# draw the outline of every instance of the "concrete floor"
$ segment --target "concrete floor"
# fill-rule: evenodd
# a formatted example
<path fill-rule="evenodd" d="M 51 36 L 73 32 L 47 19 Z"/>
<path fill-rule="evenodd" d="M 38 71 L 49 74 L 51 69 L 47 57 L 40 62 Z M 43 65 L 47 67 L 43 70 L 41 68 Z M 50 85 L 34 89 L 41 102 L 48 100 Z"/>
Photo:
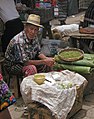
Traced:
<path fill-rule="evenodd" d="M 92 91 L 92 93 L 88 95 L 83 98 L 83 104 L 82 109 L 78 112 L 72 117 L 70 118 L 73 119 L 94 119 L 94 94 Z M 17 99 L 17 102 L 13 105 L 9 107 L 10 112 L 12 117 L 12 119 L 27 119 L 27 113 L 23 113 L 25 112 L 24 107 L 25 109 L 25 105 L 22 99 L 23 98 Z M 74 16 L 72 16 L 68 18 L 67 17 L 66 23 L 69 24 L 75 23 L 79 23 L 80 20 L 83 16 L 84 12 L 79 14 L 78 14 Z M 59 24 L 58 20 L 56 19 L 55 19 L 51 21 L 52 26 L 54 27 L 54 26 Z"/>
<path fill-rule="evenodd" d="M 27 119 L 28 115 L 27 117 L 27 113 L 24 112 L 26 112 L 25 109 L 25 105 L 22 98 L 21 98 L 17 99 L 17 100 L 15 104 L 10 106 L 9 109 L 12 119 Z M 26 114 L 26 115 L 25 116 L 25 114 Z"/>

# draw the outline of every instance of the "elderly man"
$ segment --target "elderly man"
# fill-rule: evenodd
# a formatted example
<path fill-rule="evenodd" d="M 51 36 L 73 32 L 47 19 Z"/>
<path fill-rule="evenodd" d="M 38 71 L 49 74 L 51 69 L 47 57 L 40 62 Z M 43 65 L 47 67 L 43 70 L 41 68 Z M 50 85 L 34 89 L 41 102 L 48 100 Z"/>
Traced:
<path fill-rule="evenodd" d="M 37 36 L 38 32 L 40 27 L 44 27 L 41 25 L 40 24 L 40 16 L 38 16 L 40 15 L 30 14 L 27 20 L 24 30 L 15 36 L 10 42 L 7 48 L 5 55 L 5 67 L 8 72 L 14 74 L 21 74 L 25 76 L 31 75 L 36 73 L 38 72 L 42 72 L 48 71 L 50 70 L 46 70 L 52 67 L 54 63 L 54 62 L 53 58 L 47 57 L 43 54 L 42 55 L 41 50 L 39 42 Z"/>

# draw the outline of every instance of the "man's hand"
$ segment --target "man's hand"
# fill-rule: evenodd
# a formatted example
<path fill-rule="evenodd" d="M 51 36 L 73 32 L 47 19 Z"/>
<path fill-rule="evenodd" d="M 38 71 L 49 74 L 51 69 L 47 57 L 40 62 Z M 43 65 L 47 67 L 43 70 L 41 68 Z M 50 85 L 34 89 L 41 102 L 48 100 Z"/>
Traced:
<path fill-rule="evenodd" d="M 44 60 L 45 64 L 48 66 L 52 67 L 54 64 L 54 58 L 49 58 L 49 57 L 45 59 Z"/>

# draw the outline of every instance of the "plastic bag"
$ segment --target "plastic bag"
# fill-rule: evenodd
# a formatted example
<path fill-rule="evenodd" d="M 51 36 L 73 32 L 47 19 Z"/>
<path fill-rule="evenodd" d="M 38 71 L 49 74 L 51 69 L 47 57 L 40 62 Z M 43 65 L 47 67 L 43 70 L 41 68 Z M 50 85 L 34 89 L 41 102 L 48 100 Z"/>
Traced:
<path fill-rule="evenodd" d="M 41 43 L 42 45 L 41 52 L 47 56 L 53 56 L 57 54 L 60 43 L 60 40 L 53 40 L 43 39 Z"/>

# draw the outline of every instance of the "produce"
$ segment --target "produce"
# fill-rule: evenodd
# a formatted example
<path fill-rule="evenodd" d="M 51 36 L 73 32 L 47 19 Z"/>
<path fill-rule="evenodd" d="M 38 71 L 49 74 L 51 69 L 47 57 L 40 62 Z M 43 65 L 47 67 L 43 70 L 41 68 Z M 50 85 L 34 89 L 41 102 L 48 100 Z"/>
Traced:
<path fill-rule="evenodd" d="M 76 72 L 84 74 L 89 74 L 93 69 L 94 71 L 93 67 L 91 70 L 91 67 L 83 66 L 72 65 L 64 64 L 55 63 L 54 67 L 53 65 L 53 70 L 65 70 L 65 69 Z"/>
<path fill-rule="evenodd" d="M 60 51 L 58 53 L 59 58 L 64 61 L 71 62 L 80 60 L 84 58 L 84 52 L 82 50 L 75 48 L 70 48 L 66 49 L 63 49 Z"/>
<path fill-rule="evenodd" d="M 66 58 L 76 58 L 80 56 L 82 54 L 80 52 L 76 51 L 70 51 L 66 52 L 61 52 L 60 55 L 61 57 Z"/>
<path fill-rule="evenodd" d="M 67 81 L 62 82 L 64 83 L 59 84 L 59 88 L 62 89 L 68 89 L 73 87 L 71 86 L 73 86 L 71 82 Z"/>

